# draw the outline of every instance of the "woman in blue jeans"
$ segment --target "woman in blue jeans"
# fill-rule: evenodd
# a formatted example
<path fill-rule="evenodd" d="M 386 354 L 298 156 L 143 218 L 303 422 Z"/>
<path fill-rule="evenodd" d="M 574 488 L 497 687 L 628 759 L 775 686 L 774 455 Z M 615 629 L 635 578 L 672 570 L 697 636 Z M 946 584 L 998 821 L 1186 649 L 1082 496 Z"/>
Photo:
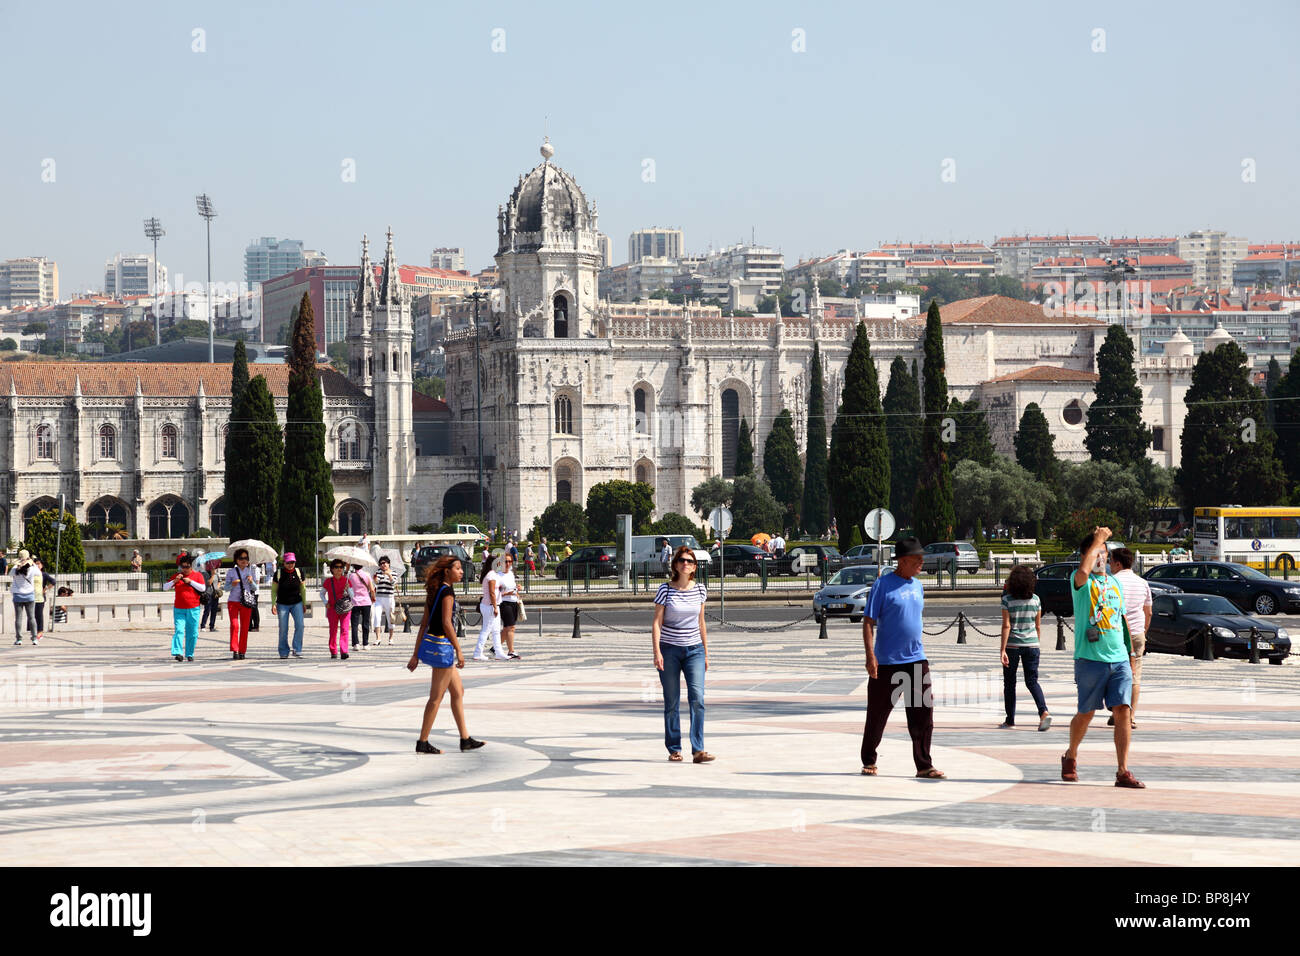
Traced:
<path fill-rule="evenodd" d="M 1023 669 L 1023 680 L 1033 698 L 1039 714 L 1038 731 L 1047 731 L 1052 722 L 1038 679 L 1041 630 L 1041 602 L 1035 593 L 1036 575 L 1028 565 L 1017 565 L 1010 574 L 1001 600 L 1002 612 L 1001 646 L 1000 650 L 1004 681 L 1005 722 L 999 725 L 1002 730 L 1015 727 L 1016 685 L 1017 662 Z"/>
<path fill-rule="evenodd" d="M 704 612 L 707 593 L 703 585 L 695 583 L 696 559 L 691 548 L 681 545 L 672 559 L 670 580 L 660 586 L 654 600 L 655 612 L 652 624 L 652 640 L 655 665 L 659 672 L 664 698 L 665 741 L 670 761 L 681 762 L 680 694 L 681 676 L 685 673 L 690 714 L 690 738 L 694 763 L 714 761 L 715 757 L 704 750 L 703 731 L 705 674 L 708 666 L 706 630 Z"/>

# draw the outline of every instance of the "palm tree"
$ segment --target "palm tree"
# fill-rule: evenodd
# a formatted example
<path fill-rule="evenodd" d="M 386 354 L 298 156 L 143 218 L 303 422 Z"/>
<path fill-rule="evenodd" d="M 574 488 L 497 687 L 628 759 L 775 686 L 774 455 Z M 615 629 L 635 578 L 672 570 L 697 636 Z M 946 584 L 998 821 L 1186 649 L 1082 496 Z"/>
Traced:
<path fill-rule="evenodd" d="M 121 523 L 110 522 L 104 528 L 104 539 L 111 540 L 124 540 L 128 538 L 128 533 L 125 524 Z"/>

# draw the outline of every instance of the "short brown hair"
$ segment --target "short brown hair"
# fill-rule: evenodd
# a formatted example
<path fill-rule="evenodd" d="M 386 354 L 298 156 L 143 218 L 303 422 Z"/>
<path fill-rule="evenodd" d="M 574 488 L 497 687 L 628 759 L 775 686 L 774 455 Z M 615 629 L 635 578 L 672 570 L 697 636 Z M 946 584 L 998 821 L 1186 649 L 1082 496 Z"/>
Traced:
<path fill-rule="evenodd" d="M 1018 564 L 1012 568 L 1007 580 L 1007 591 L 1011 598 L 1018 600 L 1027 600 L 1035 594 L 1036 576 L 1030 565 Z"/>
<path fill-rule="evenodd" d="M 1126 547 L 1111 550 L 1109 557 L 1124 569 L 1131 569 L 1135 561 L 1135 556 L 1132 550 Z"/>

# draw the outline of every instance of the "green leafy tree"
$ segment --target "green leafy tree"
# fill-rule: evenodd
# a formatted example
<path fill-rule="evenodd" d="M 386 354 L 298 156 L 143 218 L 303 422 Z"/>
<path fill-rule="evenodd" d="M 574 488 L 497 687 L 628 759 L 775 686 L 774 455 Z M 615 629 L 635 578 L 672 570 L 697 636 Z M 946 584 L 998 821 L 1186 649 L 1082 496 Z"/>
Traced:
<path fill-rule="evenodd" d="M 420 377 L 416 376 L 413 383 L 413 390 L 420 393 L 436 399 L 443 399 L 445 395 L 445 379 L 436 376 Z"/>
<path fill-rule="evenodd" d="M 32 556 L 42 558 L 47 573 L 60 573 L 82 573 L 85 569 L 85 559 L 82 544 L 82 533 L 74 514 L 66 510 L 62 512 L 62 521 L 65 525 L 61 537 L 56 526 L 60 520 L 58 508 L 51 508 L 39 512 L 30 520 L 22 546 L 28 550 Z"/>
<path fill-rule="evenodd" d="M 1095 399 L 1087 414 L 1085 445 L 1093 459 L 1131 466 L 1144 456 L 1152 441 L 1152 430 L 1142 422 L 1142 392 L 1134 365 L 1134 343 L 1121 324 L 1110 325 L 1106 338 L 1097 354 L 1098 380 L 1095 386 Z"/>
<path fill-rule="evenodd" d="M 633 529 L 640 528 L 647 520 L 654 509 L 653 488 L 647 483 L 613 480 L 595 484 L 588 493 L 586 510 L 589 535 L 596 540 L 612 540 L 616 532 L 616 514 L 631 514 Z"/>
<path fill-rule="evenodd" d="M 922 423 L 920 389 L 901 356 L 897 356 L 891 364 L 889 381 L 882 404 L 886 423 L 890 456 L 890 509 L 900 527 L 909 527 L 913 520 L 915 491 L 920 464 Z"/>
<path fill-rule="evenodd" d="M 15 351 L 18 349 L 18 345 L 17 341 L 10 337 L 0 340 L 0 351 Z"/>
<path fill-rule="evenodd" d="M 1107 527 L 1114 531 L 1119 527 L 1122 520 L 1113 510 L 1099 507 L 1069 511 L 1056 525 L 1057 537 L 1066 547 L 1077 549 L 1083 538 L 1097 527 Z"/>
<path fill-rule="evenodd" d="M 1039 480 L 1053 487 L 1057 486 L 1059 474 L 1059 464 L 1054 449 L 1054 438 L 1046 418 L 1037 403 L 1029 403 L 1022 415 L 1014 441 L 1017 462 Z"/>
<path fill-rule="evenodd" d="M 736 456 L 734 471 L 735 477 L 748 476 L 754 474 L 754 448 L 751 435 L 751 431 L 746 419 L 742 417 L 738 432 Z"/>
<path fill-rule="evenodd" d="M 270 544 L 280 541 L 279 491 L 284 461 L 284 447 L 272 397 L 264 377 L 259 374 L 250 381 L 231 426 L 229 446 L 235 453 L 227 459 L 225 484 L 228 522 L 231 539 L 254 538 Z"/>
<path fill-rule="evenodd" d="M 1028 471 L 1005 456 L 996 455 L 992 464 L 986 467 L 972 460 L 960 461 L 952 470 L 952 484 L 957 519 L 961 528 L 976 527 L 1019 526 L 1042 519 L 1056 499 L 1052 489 L 1037 480 Z"/>
<path fill-rule="evenodd" d="M 890 495 L 890 452 L 881 402 L 878 378 L 865 325 L 859 322 L 846 365 L 841 400 L 832 434 L 829 462 L 829 485 L 842 547 L 847 550 L 848 537 L 871 509 L 886 506 Z"/>
<path fill-rule="evenodd" d="M 323 419 L 323 398 L 317 373 L 314 310 L 309 296 L 305 292 L 295 314 L 288 358 L 290 369 L 282 468 L 278 491 L 278 517 L 283 536 L 284 550 L 303 555 L 315 555 L 317 549 L 316 528 L 331 523 L 335 503 L 331 467 L 326 454 L 326 431 Z"/>
<path fill-rule="evenodd" d="M 674 512 L 668 512 L 658 520 L 649 524 L 646 530 L 646 534 L 677 535 L 699 535 L 700 528 L 687 516 Z"/>
<path fill-rule="evenodd" d="M 977 398 L 972 398 L 964 403 L 954 398 L 949 404 L 946 416 L 953 418 L 956 429 L 956 441 L 951 445 L 949 459 L 951 467 L 962 460 L 972 460 L 985 467 L 992 467 L 995 453 L 986 416 Z"/>
<path fill-rule="evenodd" d="M 800 513 L 803 530 L 810 535 L 819 536 L 829 527 L 830 519 L 829 499 L 827 429 L 822 366 L 818 344 L 815 342 L 809 370 L 810 387 L 807 408 L 807 442 L 803 488 L 803 501 Z"/>
<path fill-rule="evenodd" d="M 765 442 L 763 460 L 764 475 L 775 498 L 784 507 L 785 515 L 781 527 L 785 529 L 796 527 L 798 520 L 798 511 L 802 495 L 802 464 L 799 456 L 791 412 L 783 408 L 777 416 Z"/>
<path fill-rule="evenodd" d="M 327 354 L 331 365 L 342 374 L 348 374 L 348 343 L 344 341 L 339 341 L 327 345 Z"/>
<path fill-rule="evenodd" d="M 1058 463 L 1060 490 L 1066 504 L 1072 510 L 1103 508 L 1119 515 L 1120 524 L 1112 527 L 1117 536 L 1129 536 L 1146 524 L 1151 505 L 1149 489 L 1144 486 L 1141 471 L 1135 467 L 1125 466 L 1109 461 L 1089 461 L 1079 463 L 1063 462 Z"/>
<path fill-rule="evenodd" d="M 778 530 L 785 515 L 784 508 L 776 500 L 766 482 L 759 478 L 750 475 L 737 477 L 734 483 L 734 494 L 731 507 L 733 518 L 731 537 L 748 538 L 758 532 L 773 532 Z"/>
<path fill-rule="evenodd" d="M 734 498 L 734 486 L 732 482 L 717 476 L 712 476 L 692 489 L 690 502 L 692 507 L 706 522 L 714 507 L 727 506 Z"/>
<path fill-rule="evenodd" d="M 50 326 L 45 322 L 30 322 L 25 325 L 23 329 L 23 333 L 28 335 L 41 334 L 48 332 Z"/>
<path fill-rule="evenodd" d="M 1192 382 L 1186 396 L 1187 413 L 1181 441 L 1182 463 L 1179 480 L 1186 508 L 1229 502 L 1247 505 L 1271 505 L 1280 502 L 1286 493 L 1286 475 L 1274 451 L 1274 435 L 1265 422 L 1263 397 L 1258 387 L 1250 382 L 1246 353 L 1233 341 L 1201 355 L 1193 369 Z"/>
<path fill-rule="evenodd" d="M 1287 479 L 1293 490 L 1300 481 L 1300 349 L 1297 349 L 1290 361 L 1286 373 L 1280 377 L 1273 391 L 1271 405 L 1273 409 L 1273 426 L 1277 439 L 1277 449 Z"/>
<path fill-rule="evenodd" d="M 539 536 L 545 536 L 549 541 L 562 540 L 585 541 L 588 537 L 588 523 L 586 513 L 582 507 L 576 503 L 559 501 L 549 505 L 541 514 L 537 523 Z"/>
<path fill-rule="evenodd" d="M 938 305 L 932 301 L 928 309 L 924 351 L 923 397 L 925 417 L 922 428 L 922 453 L 914 509 L 916 536 L 926 543 L 951 539 L 956 519 L 954 512 L 951 479 L 946 445 L 942 438 L 942 416 L 948 401 L 941 319 Z"/>
<path fill-rule="evenodd" d="M 161 339 L 163 343 L 174 341 L 185 338 L 207 338 L 209 331 L 208 322 L 190 319 L 183 319 L 175 322 L 167 328 L 162 330 Z M 144 330 L 144 335 L 138 335 L 135 329 L 132 330 L 132 340 L 133 348 L 141 348 L 153 344 L 154 329 L 150 326 Z"/>

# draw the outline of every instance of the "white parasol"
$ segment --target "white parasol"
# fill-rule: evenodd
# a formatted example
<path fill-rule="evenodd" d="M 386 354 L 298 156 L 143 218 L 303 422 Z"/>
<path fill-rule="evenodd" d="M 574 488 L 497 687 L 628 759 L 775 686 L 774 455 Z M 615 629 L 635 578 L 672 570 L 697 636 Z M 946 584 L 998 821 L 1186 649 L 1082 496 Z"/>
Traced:
<path fill-rule="evenodd" d="M 375 555 L 376 567 L 379 557 L 388 557 L 390 564 L 390 571 L 395 577 L 399 577 L 405 573 L 406 565 L 402 558 L 401 553 L 399 549 L 377 549 L 378 553 Z"/>
<path fill-rule="evenodd" d="M 279 555 L 273 548 L 258 539 L 243 539 L 230 542 L 225 549 L 227 555 L 233 560 L 235 553 L 242 549 L 247 550 L 249 556 L 250 564 L 263 564 L 276 559 Z"/>
<path fill-rule="evenodd" d="M 342 560 L 349 565 L 356 565 L 365 568 L 377 568 L 377 561 L 363 548 L 356 546 L 344 546 L 333 547 L 324 553 L 327 561 L 338 559 Z"/>

